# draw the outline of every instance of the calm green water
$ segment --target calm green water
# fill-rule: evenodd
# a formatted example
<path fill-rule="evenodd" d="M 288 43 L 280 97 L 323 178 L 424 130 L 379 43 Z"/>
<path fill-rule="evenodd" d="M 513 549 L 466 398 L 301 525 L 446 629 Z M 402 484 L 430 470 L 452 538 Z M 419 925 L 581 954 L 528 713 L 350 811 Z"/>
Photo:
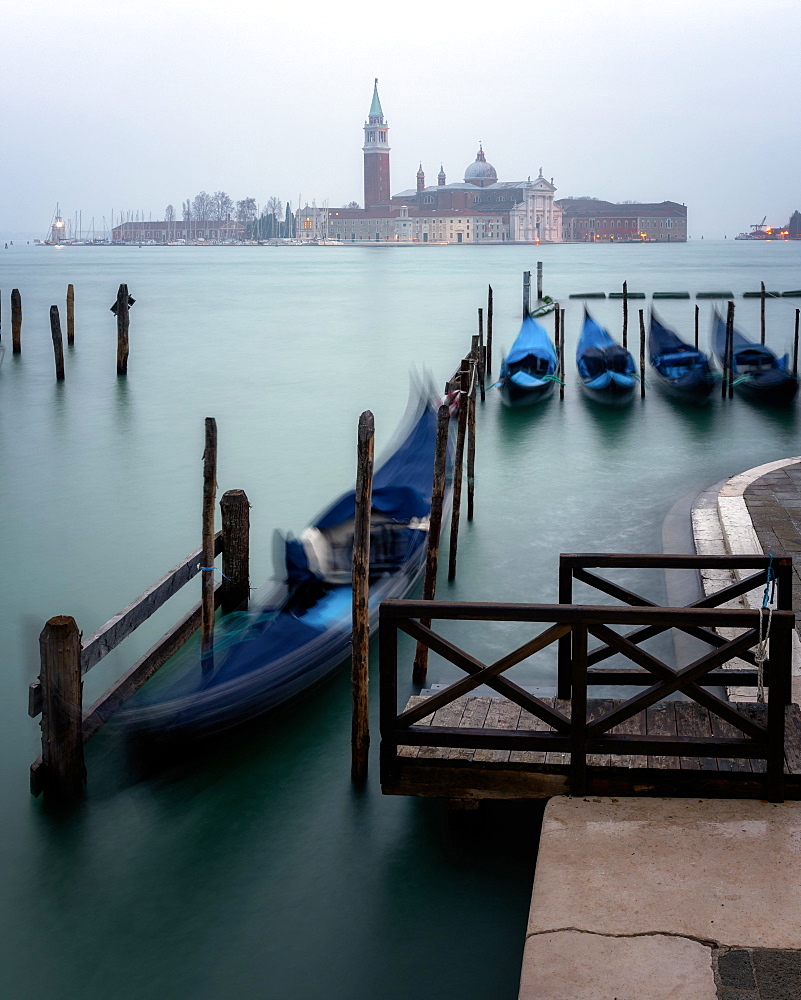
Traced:
<path fill-rule="evenodd" d="M 510 346 L 518 328 L 521 271 L 544 261 L 546 292 L 565 299 L 572 290 L 664 290 L 791 288 L 801 287 L 801 245 L 698 241 L 686 245 L 516 248 L 12 248 L 0 254 L 5 359 L 0 369 L 0 522 L 3 538 L 0 635 L 0 769 L 4 818 L 0 826 L 0 995 L 11 998 L 276 998 L 342 1000 L 515 997 L 536 844 L 534 817 L 503 810 L 471 829 L 448 824 L 438 804 L 381 797 L 374 760 L 369 788 L 355 795 L 349 784 L 349 679 L 346 671 L 300 704 L 182 762 L 132 760 L 112 726 L 87 747 L 88 799 L 71 819 L 54 819 L 27 792 L 27 768 L 38 752 L 38 725 L 26 716 L 27 686 L 37 673 L 37 635 L 47 617 L 67 612 L 87 635 L 196 546 L 199 538 L 203 417 L 217 416 L 220 445 L 219 489 L 245 488 L 253 504 L 253 581 L 268 580 L 274 528 L 298 529 L 353 478 L 357 414 L 374 410 L 379 453 L 404 411 L 410 367 L 426 367 L 442 382 L 465 352 L 489 281 L 495 287 L 495 348 Z M 796 414 L 760 412 L 737 400 L 690 412 L 653 392 L 624 412 L 600 412 L 580 398 L 570 354 L 566 398 L 529 413 L 507 413 L 491 390 L 479 417 L 476 517 L 460 538 L 459 578 L 441 597 L 554 602 L 559 551 L 659 551 L 663 516 L 677 499 L 751 466 L 800 452 Z M 191 587 L 87 677 L 87 704 L 198 596 Z M 69 281 L 76 289 L 76 346 L 68 351 L 66 384 L 55 384 L 47 308 L 62 302 Z M 115 376 L 115 322 L 108 309 L 122 280 L 138 300 L 131 314 L 131 356 L 127 381 Z M 505 627 L 474 626 L 459 636 L 482 657 L 508 649 L 516 636 Z M 768 343 L 790 349 L 795 299 L 768 303 Z M 10 288 L 23 291 L 23 356 L 10 356 Z M 665 302 L 663 319 L 689 330 L 694 302 Z M 521 683 L 551 685 L 552 662 L 518 667 Z M 758 331 L 758 302 L 737 300 L 737 320 L 745 331 Z M 604 301 L 593 308 L 598 319 L 619 330 L 621 303 Z M 575 344 L 582 306 L 567 302 L 568 350 Z M 433 659 L 430 681 L 447 681 L 454 671 Z M 660 595 L 661 582 L 621 576 Z"/>

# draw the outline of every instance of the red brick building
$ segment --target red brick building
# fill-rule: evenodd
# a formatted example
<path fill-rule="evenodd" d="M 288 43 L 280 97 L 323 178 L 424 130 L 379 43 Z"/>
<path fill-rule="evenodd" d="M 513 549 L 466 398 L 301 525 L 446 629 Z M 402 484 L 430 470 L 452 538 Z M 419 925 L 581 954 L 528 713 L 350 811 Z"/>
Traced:
<path fill-rule="evenodd" d="M 687 206 L 670 201 L 659 203 L 632 203 L 616 204 L 592 198 L 566 198 L 556 203 L 562 208 L 562 239 L 566 242 L 629 242 L 633 241 L 682 242 L 687 241 Z"/>

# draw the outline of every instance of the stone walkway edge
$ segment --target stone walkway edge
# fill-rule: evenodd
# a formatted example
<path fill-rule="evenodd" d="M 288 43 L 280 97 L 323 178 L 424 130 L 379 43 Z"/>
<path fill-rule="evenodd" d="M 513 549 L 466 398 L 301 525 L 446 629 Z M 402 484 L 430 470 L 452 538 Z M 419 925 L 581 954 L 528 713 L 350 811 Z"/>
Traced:
<path fill-rule="evenodd" d="M 692 526 L 697 554 L 737 554 L 760 555 L 764 554 L 744 497 L 746 490 L 761 478 L 772 472 L 801 462 L 801 455 L 767 463 L 738 474 L 700 494 L 692 508 Z M 751 571 L 737 571 L 734 575 L 728 571 L 710 570 L 701 573 L 704 591 L 707 596 L 748 575 Z M 801 641 L 796 630 L 793 634 L 792 667 L 792 700 L 801 705 Z M 750 593 L 738 602 L 722 605 L 758 608 L 761 602 L 761 595 Z M 733 687 L 729 689 L 730 700 L 754 700 L 754 690 Z"/>

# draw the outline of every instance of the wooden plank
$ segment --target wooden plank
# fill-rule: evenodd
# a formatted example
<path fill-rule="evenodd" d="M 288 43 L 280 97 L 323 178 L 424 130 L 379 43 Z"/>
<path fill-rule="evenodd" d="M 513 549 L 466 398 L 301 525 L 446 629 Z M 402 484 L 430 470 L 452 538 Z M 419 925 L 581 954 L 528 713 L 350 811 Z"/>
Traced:
<path fill-rule="evenodd" d="M 646 710 L 646 731 L 649 736 L 677 736 L 675 709 L 675 701 L 666 701 L 650 707 Z M 653 768 L 679 770 L 681 765 L 679 758 L 674 756 L 649 756 L 647 758 L 647 768 Z"/>
<path fill-rule="evenodd" d="M 458 727 L 465 707 L 464 700 L 451 703 L 436 711 L 429 725 L 445 727 Z M 447 757 L 449 751 L 447 747 L 436 747 L 427 746 L 419 748 L 418 757 L 433 758 L 440 758 Z"/>
<path fill-rule="evenodd" d="M 420 748 L 417 746 L 399 745 L 397 749 L 397 757 L 416 757 Z M 414 695 L 409 698 L 405 710 L 412 708 L 424 703 L 429 699 L 420 695 Z M 421 726 L 430 725 L 434 713 L 420 720 L 417 724 Z"/>
<path fill-rule="evenodd" d="M 171 597 L 198 573 L 202 553 L 199 547 L 121 611 L 110 619 L 82 643 L 81 664 L 82 675 L 86 673 L 155 612 Z M 38 678 L 29 686 L 29 716 L 36 717 L 41 711 L 41 691 Z M 222 552 L 222 535 L 219 531 L 215 536 L 215 554 Z"/>
<path fill-rule="evenodd" d="M 619 724 L 611 730 L 612 734 L 636 735 L 645 736 L 647 732 L 646 713 L 641 712 Z M 648 766 L 648 759 L 646 755 L 638 755 L 629 754 L 625 755 L 611 755 L 611 766 L 635 768 L 644 768 Z"/>
<path fill-rule="evenodd" d="M 571 757 L 570 753 L 564 753 L 556 751 L 548 751 L 546 754 L 546 765 L 566 765 L 570 763 Z M 555 710 L 568 717 L 570 714 L 570 700 L 557 698 L 553 700 L 553 706 Z"/>
<path fill-rule="evenodd" d="M 469 728 L 483 728 L 486 720 L 491 703 L 496 700 L 488 696 L 470 696 L 465 699 L 465 705 L 460 722 L 460 727 Z M 449 759 L 468 761 L 472 760 L 475 753 L 475 748 L 452 748 L 448 755 Z"/>
<path fill-rule="evenodd" d="M 747 758 L 735 758 L 717 757 L 718 771 L 737 771 L 752 772 L 752 761 Z M 711 712 L 709 714 L 712 731 L 715 736 L 730 737 L 742 735 L 737 729 L 724 719 Z"/>
<path fill-rule="evenodd" d="M 713 736 L 708 711 L 694 703 L 684 702 L 676 702 L 677 735 L 695 738 L 704 738 Z M 699 757 L 689 758 L 681 757 L 681 769 L 696 769 L 717 771 L 717 759 L 712 757 Z"/>
<path fill-rule="evenodd" d="M 611 699 L 592 699 L 588 701 L 588 721 L 592 722 L 599 719 L 613 711 L 617 703 Z M 607 767 L 615 762 L 609 753 L 603 754 L 592 753 L 587 755 L 587 764 L 593 766 L 603 766 Z"/>
<path fill-rule="evenodd" d="M 746 718 L 765 726 L 767 725 L 767 705 L 752 703 L 739 703 L 735 706 Z M 752 758 L 751 763 L 752 772 L 756 774 L 764 774 L 767 769 L 767 764 L 765 759 Z"/>
<path fill-rule="evenodd" d="M 517 727 L 517 731 L 554 731 L 545 722 L 527 711 L 522 710 L 519 717 Z M 531 751 L 512 751 L 509 758 L 510 762 L 515 763 L 544 764 L 547 756 L 545 752 Z M 553 706 L 554 699 L 542 699 Z"/>
<path fill-rule="evenodd" d="M 498 602 L 425 601 L 402 599 L 388 599 L 382 603 L 384 618 L 401 621 L 412 619 L 504 622 L 508 621 L 541 622 L 576 625 L 646 625 L 650 626 L 752 629 L 758 627 L 758 611 L 751 609 L 632 607 L 601 605 L 575 605 L 571 606 Z M 793 612 L 775 610 L 772 617 L 772 628 L 793 629 L 795 622 Z"/>
<path fill-rule="evenodd" d="M 483 728 L 488 728 L 506 730 L 515 730 L 521 713 L 521 707 L 513 702 L 505 698 L 492 698 L 491 702 Z M 472 760 L 476 762 L 487 762 L 491 761 L 498 762 L 508 761 L 510 756 L 510 750 L 476 750 Z"/>
<path fill-rule="evenodd" d="M 797 704 L 790 704 L 786 710 L 785 753 L 788 774 L 801 774 L 801 713 Z"/>

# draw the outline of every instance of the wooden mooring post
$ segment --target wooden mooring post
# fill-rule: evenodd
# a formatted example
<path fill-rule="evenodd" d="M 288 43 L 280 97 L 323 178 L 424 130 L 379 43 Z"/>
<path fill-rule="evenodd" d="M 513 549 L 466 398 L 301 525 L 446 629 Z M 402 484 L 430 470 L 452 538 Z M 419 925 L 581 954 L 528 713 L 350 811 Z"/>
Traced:
<path fill-rule="evenodd" d="M 798 377 L 798 356 L 799 334 L 799 321 L 801 314 L 801 309 L 796 308 L 795 313 L 794 340 L 793 355 L 793 365 L 792 372 L 794 377 Z"/>
<path fill-rule="evenodd" d="M 127 375 L 127 367 L 129 352 L 129 340 L 128 336 L 129 326 L 129 296 L 127 284 L 120 284 L 115 305 L 115 310 L 117 322 L 117 375 Z"/>
<path fill-rule="evenodd" d="M 765 314 L 766 290 L 764 281 L 760 281 L 760 335 L 761 339 L 760 342 L 763 346 L 765 343 L 766 331 Z"/>
<path fill-rule="evenodd" d="M 543 297 L 543 263 L 540 261 L 537 262 L 537 297 L 538 301 L 542 301 Z"/>
<path fill-rule="evenodd" d="M 369 410 L 361 414 L 358 427 L 354 535 L 352 571 L 352 690 L 351 777 L 354 782 L 363 783 L 367 775 L 370 738 L 369 727 L 369 579 L 372 488 L 374 457 L 374 416 Z"/>
<path fill-rule="evenodd" d="M 645 366 L 645 333 L 644 310 L 640 309 L 639 312 L 640 344 L 640 368 L 641 398 L 645 398 L 646 389 Z"/>
<path fill-rule="evenodd" d="M 67 285 L 66 302 L 67 341 L 68 346 L 74 346 L 75 327 L 74 322 L 74 287 L 71 283 Z"/>
<path fill-rule="evenodd" d="M 11 290 L 11 314 L 12 336 L 12 353 L 17 354 L 21 353 L 22 305 L 20 291 L 16 288 Z"/>
<path fill-rule="evenodd" d="M 479 331 L 478 340 L 478 381 L 481 403 L 485 402 L 485 381 L 486 359 L 486 350 L 484 340 L 483 317 L 483 308 L 478 308 L 478 327 Z"/>
<path fill-rule="evenodd" d="M 443 513 L 450 416 L 448 404 L 444 403 L 438 408 L 435 454 L 425 573 L 423 588 L 423 600 L 434 600 L 436 593 L 436 585 Z M 420 685 L 424 682 L 427 673 L 428 657 L 428 647 L 418 641 L 413 669 L 413 683 Z M 424 627 L 430 627 L 430 619 L 421 621 Z"/>
<path fill-rule="evenodd" d="M 451 521 L 448 581 L 454 581 L 456 574 L 456 570 L 462 482 L 464 452 L 468 413 L 468 400 L 470 385 L 470 365 L 468 359 L 464 359 L 460 370 L 459 389 L 459 404 L 456 451 L 454 464 Z"/>
<path fill-rule="evenodd" d="M 487 331 L 486 354 L 486 372 L 492 375 L 492 342 L 493 320 L 493 290 L 490 284 L 488 290 L 487 315 Z"/>
<path fill-rule="evenodd" d="M 81 636 L 74 618 L 67 616 L 55 616 L 46 623 L 40 635 L 40 677 L 42 692 L 42 746 L 43 790 L 47 804 L 70 805 L 83 795 L 85 779 L 83 748 L 82 718 Z"/>
<path fill-rule="evenodd" d="M 523 293 L 522 310 L 524 318 L 529 315 L 530 311 L 531 272 L 526 270 L 523 274 Z"/>
<path fill-rule="evenodd" d="M 50 306 L 50 318 L 51 334 L 54 352 L 56 378 L 59 382 L 65 379 L 63 339 L 61 329 L 59 311 L 56 305 Z"/>
<path fill-rule="evenodd" d="M 215 500 L 216 494 L 217 432 L 216 419 L 208 416 L 205 420 L 205 446 L 203 456 L 202 556 L 201 577 L 201 661 L 203 673 L 209 673 L 213 668 L 213 640 L 215 604 L 214 557 L 215 559 L 214 526 Z"/>
<path fill-rule="evenodd" d="M 699 336 L 699 315 L 700 309 L 697 303 L 694 308 L 694 347 L 698 350 Z"/>
<path fill-rule="evenodd" d="M 478 356 L 479 350 L 478 337 L 474 337 L 470 361 L 470 381 L 468 395 L 467 456 L 467 520 L 472 522 L 474 510 L 476 435 L 476 394 L 478 377 Z"/>
<path fill-rule="evenodd" d="M 565 388 L 565 308 L 560 308 L 557 302 L 557 309 L 560 313 L 560 333 L 562 349 L 559 356 L 559 367 L 560 387 L 559 392 L 560 400 L 564 400 Z"/>
<path fill-rule="evenodd" d="M 624 349 L 627 349 L 628 326 L 628 300 L 627 281 L 624 281 L 622 286 L 623 294 L 623 316 L 622 339 L 622 345 Z"/>
<path fill-rule="evenodd" d="M 727 368 L 727 376 L 723 378 L 727 389 L 728 398 L 733 398 L 734 374 L 733 343 L 735 303 L 730 299 L 727 309 L 726 334 L 727 355 L 728 359 Z"/>
<path fill-rule="evenodd" d="M 237 489 L 225 491 L 220 501 L 222 538 L 223 538 L 222 571 L 223 578 L 221 588 L 220 604 L 223 614 L 246 608 L 250 597 L 249 558 L 249 518 L 250 504 L 245 491 Z"/>

